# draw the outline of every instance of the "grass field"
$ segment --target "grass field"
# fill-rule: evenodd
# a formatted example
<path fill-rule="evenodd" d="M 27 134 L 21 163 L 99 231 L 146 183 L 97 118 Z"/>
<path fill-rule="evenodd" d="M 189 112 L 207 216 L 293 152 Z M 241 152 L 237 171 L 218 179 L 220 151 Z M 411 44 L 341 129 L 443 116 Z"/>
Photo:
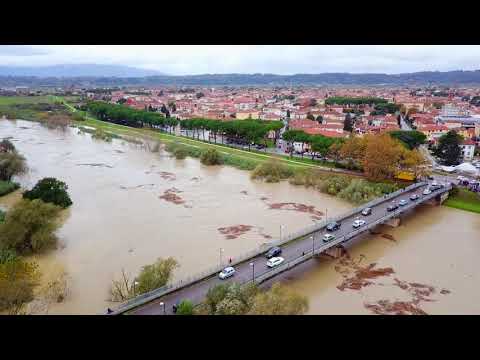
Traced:
<path fill-rule="evenodd" d="M 55 98 L 51 96 L 0 96 L 0 105 L 8 105 L 25 104 L 29 104 L 48 103 L 52 104 L 55 102 Z"/>
<path fill-rule="evenodd" d="M 460 188 L 458 194 L 449 197 L 443 204 L 449 207 L 465 210 L 471 212 L 480 213 L 480 195 L 471 191 L 464 189 Z"/>

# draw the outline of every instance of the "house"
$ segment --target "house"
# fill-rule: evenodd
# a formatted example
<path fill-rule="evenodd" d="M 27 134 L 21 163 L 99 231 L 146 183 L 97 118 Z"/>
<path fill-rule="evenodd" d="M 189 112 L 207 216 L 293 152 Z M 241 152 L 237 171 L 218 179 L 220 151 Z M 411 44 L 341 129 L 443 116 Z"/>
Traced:
<path fill-rule="evenodd" d="M 423 125 L 419 127 L 416 129 L 426 135 L 428 141 L 429 140 L 434 140 L 445 134 L 449 131 L 449 128 L 443 125 Z"/>
<path fill-rule="evenodd" d="M 461 150 L 462 148 L 462 153 L 464 161 L 470 161 L 473 159 L 475 148 L 475 143 L 474 141 L 470 139 L 465 139 L 460 146 Z"/>

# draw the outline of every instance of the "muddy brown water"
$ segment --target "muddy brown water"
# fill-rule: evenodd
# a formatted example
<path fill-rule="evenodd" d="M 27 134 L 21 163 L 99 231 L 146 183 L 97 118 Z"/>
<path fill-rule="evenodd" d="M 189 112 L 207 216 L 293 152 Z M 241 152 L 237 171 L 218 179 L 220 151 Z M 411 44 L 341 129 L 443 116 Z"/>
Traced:
<path fill-rule="evenodd" d="M 120 273 L 122 268 L 132 275 L 137 273 L 142 266 L 153 262 L 159 257 L 174 256 L 182 266 L 174 273 L 177 279 L 203 270 L 220 262 L 220 248 L 225 249 L 222 256 L 224 263 L 230 258 L 256 248 L 268 240 L 265 235 L 278 238 L 282 223 L 284 234 L 312 224 L 311 214 L 292 210 L 270 209 L 268 204 L 288 202 L 304 204 L 322 212 L 328 207 L 328 216 L 335 216 L 351 208 L 350 204 L 333 197 L 303 188 L 291 186 L 286 182 L 270 184 L 250 180 L 248 172 L 229 167 L 206 167 L 196 159 L 174 160 L 164 150 L 154 153 L 143 146 L 115 139 L 110 143 L 92 139 L 90 134 L 78 134 L 78 129 L 49 130 L 34 122 L 0 120 L 0 137 L 10 137 L 18 150 L 26 157 L 31 172 L 17 180 L 27 189 L 42 177 L 52 176 L 67 182 L 74 205 L 68 210 L 63 226 L 57 232 L 64 247 L 42 257 L 38 260 L 48 268 L 52 260 L 64 263 L 70 279 L 70 296 L 65 303 L 55 305 L 49 313 L 82 314 L 104 312 L 107 307 L 116 305 L 108 303 L 108 288 L 112 278 Z M 239 225 L 253 226 L 250 230 L 230 240 L 217 229 Z M 20 194 L 11 194 L 0 199 L 0 204 L 11 204 Z M 174 195 L 182 200 L 170 196 L 164 197 L 165 193 Z"/>
<path fill-rule="evenodd" d="M 59 232 L 62 248 L 36 258 L 46 274 L 59 264 L 65 268 L 69 277 L 69 297 L 64 303 L 51 306 L 49 314 L 89 314 L 102 312 L 109 306 L 116 306 L 107 301 L 109 283 L 123 268 L 133 276 L 143 265 L 153 262 L 157 257 L 173 256 L 182 264 L 175 274 L 176 279 L 194 273 L 220 261 L 220 248 L 224 249 L 223 260 L 253 249 L 268 240 L 264 235 L 278 238 L 280 224 L 285 225 L 284 232 L 294 231 L 312 223 L 312 213 L 272 208 L 269 204 L 292 203 L 313 206 L 315 211 L 324 212 L 327 207 L 329 216 L 339 215 L 353 206 L 339 199 L 287 183 L 269 184 L 250 180 L 249 173 L 229 167 L 204 167 L 196 159 L 174 160 L 164 150 L 154 154 L 144 147 L 119 140 L 108 143 L 91 139 L 89 134 L 78 135 L 74 128 L 64 132 L 46 129 L 35 123 L 3 120 L 0 124 L 0 137 L 11 137 L 17 147 L 26 157 L 31 170 L 29 174 L 18 179 L 24 187 L 30 187 L 41 177 L 54 176 L 67 182 L 74 204 L 63 216 L 65 222 Z M 281 278 L 310 299 L 309 314 L 372 314 L 371 308 L 387 303 L 413 303 L 427 314 L 480 314 L 479 266 L 480 242 L 480 216 L 460 210 L 424 205 L 402 219 L 402 225 L 395 229 L 384 227 L 378 229 L 378 234 L 365 236 L 346 247 L 351 260 L 363 268 L 375 263 L 375 268 L 393 268 L 394 274 L 369 279 L 369 285 L 357 290 L 337 288 L 346 280 L 354 276 L 354 269 L 339 264 L 340 260 L 319 259 L 308 262 Z M 420 301 L 411 292 L 419 283 L 434 288 L 434 292 Z M 222 233 L 221 228 L 249 229 L 233 239 Z M 20 197 L 16 192 L 0 199 L 0 205 L 8 207 Z M 173 196 L 161 198 L 166 193 L 177 195 L 174 202 Z M 399 284 L 411 284 L 406 291 Z"/>

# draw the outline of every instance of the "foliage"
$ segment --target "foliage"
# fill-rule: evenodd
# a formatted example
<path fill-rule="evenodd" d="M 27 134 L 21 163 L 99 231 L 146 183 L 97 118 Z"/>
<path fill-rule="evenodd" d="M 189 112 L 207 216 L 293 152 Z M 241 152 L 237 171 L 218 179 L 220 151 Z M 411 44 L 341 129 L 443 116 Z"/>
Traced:
<path fill-rule="evenodd" d="M 457 188 L 457 191 L 451 191 L 448 199 L 444 203 L 446 206 L 459 209 L 468 211 L 480 214 L 480 194 L 461 188 Z"/>
<path fill-rule="evenodd" d="M 397 190 L 397 186 L 393 184 L 377 183 L 372 183 L 362 179 L 353 179 L 347 187 L 340 191 L 338 195 L 342 198 L 351 202 L 357 204 L 368 202 L 374 199 Z"/>
<path fill-rule="evenodd" d="M 193 315 L 193 311 L 194 307 L 192 302 L 189 300 L 182 300 L 178 306 L 177 309 L 176 315 Z"/>
<path fill-rule="evenodd" d="M 364 172 L 368 179 L 375 181 L 381 181 L 387 179 L 393 179 L 396 174 L 397 174 L 402 152 L 403 153 L 404 149 L 399 142 L 393 139 L 387 134 L 384 133 L 376 136 L 370 135 L 365 136 L 366 140 L 366 146 L 363 164 Z"/>
<path fill-rule="evenodd" d="M 435 155 L 440 158 L 444 165 L 450 166 L 453 165 L 457 165 L 461 162 L 462 156 L 460 145 L 463 139 L 461 135 L 457 134 L 454 130 L 450 130 L 449 132 L 439 138 L 437 147 L 435 150 Z"/>
<path fill-rule="evenodd" d="M 354 124 L 352 119 L 350 113 L 347 113 L 345 117 L 344 123 L 344 127 L 343 130 L 345 131 L 352 132 L 353 130 L 353 124 Z"/>
<path fill-rule="evenodd" d="M 0 223 L 4 222 L 5 218 L 5 213 L 4 211 L 0 209 Z"/>
<path fill-rule="evenodd" d="M 308 299 L 304 296 L 298 294 L 286 286 L 279 283 L 274 283 L 269 291 L 258 293 L 254 298 L 252 306 L 248 314 L 255 315 L 300 315 L 305 313 L 308 309 Z"/>
<path fill-rule="evenodd" d="M 136 294 L 142 294 L 153 290 L 161 287 L 167 284 L 170 279 L 172 275 L 174 270 L 179 266 L 178 262 L 172 257 L 165 258 L 167 259 L 158 258 L 154 264 L 144 266 L 139 274 L 135 280 L 139 283 L 136 287 Z"/>
<path fill-rule="evenodd" d="M 55 222 L 56 217 L 60 210 L 58 206 L 45 203 L 39 199 L 31 200 L 23 199 L 14 205 L 8 212 L 5 221 L 0 224 L 0 247 L 14 249 L 20 254 L 29 254 L 39 252 L 55 246 L 57 242 L 57 237 L 55 232 L 59 225 Z"/>
<path fill-rule="evenodd" d="M 96 128 L 92 135 L 92 138 L 102 140 L 108 142 L 110 142 L 112 139 L 112 135 L 109 133 L 100 128 Z"/>
<path fill-rule="evenodd" d="M 212 148 L 210 148 L 203 151 L 202 152 L 200 158 L 201 163 L 205 165 L 219 165 L 223 163 L 222 158 L 217 150 Z"/>
<path fill-rule="evenodd" d="M 12 151 L 10 152 L 0 152 L 0 180 L 7 181 L 11 181 L 12 177 L 16 175 L 21 175 L 27 172 L 26 159 L 16 151 Z"/>
<path fill-rule="evenodd" d="M 39 275 L 38 270 L 38 265 L 33 262 L 27 262 L 17 257 L 16 257 L 4 262 L 0 263 L 0 311 L 8 310 L 10 314 L 18 314 L 24 305 L 34 299 L 34 288 L 38 283 L 38 279 Z"/>
<path fill-rule="evenodd" d="M 327 178 L 319 184 L 318 189 L 322 192 L 332 195 L 337 195 L 341 191 L 348 186 L 351 180 L 352 179 L 346 176 L 338 175 L 340 176 L 331 176 Z"/>
<path fill-rule="evenodd" d="M 330 97 L 325 100 L 325 105 L 362 105 L 366 104 L 370 105 L 385 104 L 388 102 L 386 99 L 373 97 L 344 97 L 339 96 L 335 97 Z"/>
<path fill-rule="evenodd" d="M 16 150 L 14 144 L 8 139 L 3 139 L 0 143 L 0 152 L 12 152 Z"/>
<path fill-rule="evenodd" d="M 73 204 L 67 191 L 68 187 L 66 183 L 61 181 L 54 178 L 44 178 L 39 180 L 35 186 L 30 190 L 23 193 L 23 198 L 32 200 L 36 199 L 40 199 L 46 203 L 52 203 L 61 207 L 66 208 Z"/>
<path fill-rule="evenodd" d="M 409 149 L 411 150 L 416 148 L 422 144 L 424 144 L 426 140 L 426 135 L 421 132 L 417 131 L 406 131 L 400 130 L 398 131 L 393 131 L 389 132 L 390 136 L 397 139 Z"/>
<path fill-rule="evenodd" d="M 267 182 L 278 182 L 283 179 L 286 179 L 293 175 L 293 172 L 291 168 L 274 159 L 258 164 L 251 174 L 251 179 L 263 179 Z"/>
<path fill-rule="evenodd" d="M 75 121 L 85 121 L 85 115 L 78 111 L 76 111 L 76 112 L 72 114 L 72 119 Z"/>
<path fill-rule="evenodd" d="M 20 186 L 18 183 L 0 180 L 0 197 L 10 193 L 18 189 Z"/>

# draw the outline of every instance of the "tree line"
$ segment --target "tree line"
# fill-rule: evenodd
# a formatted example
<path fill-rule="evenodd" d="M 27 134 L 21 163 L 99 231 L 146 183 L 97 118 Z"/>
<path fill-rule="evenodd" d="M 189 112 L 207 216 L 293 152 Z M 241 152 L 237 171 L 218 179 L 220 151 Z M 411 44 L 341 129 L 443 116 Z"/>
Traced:
<path fill-rule="evenodd" d="M 288 130 L 283 133 L 282 137 L 289 145 L 290 155 L 292 156 L 293 152 L 293 148 L 292 143 L 297 142 L 302 143 L 302 146 L 307 143 L 310 147 L 311 156 L 313 161 L 315 156 L 320 156 L 325 157 L 328 153 L 333 144 L 337 144 L 341 145 L 345 140 L 341 138 L 336 138 L 328 137 L 321 135 L 310 135 L 301 130 Z M 303 148 L 302 151 L 303 154 Z"/>
<path fill-rule="evenodd" d="M 335 97 L 330 97 L 325 100 L 325 105 L 364 105 L 366 104 L 371 105 L 386 104 L 389 102 L 385 99 L 376 97 L 351 97 L 333 96 Z"/>

